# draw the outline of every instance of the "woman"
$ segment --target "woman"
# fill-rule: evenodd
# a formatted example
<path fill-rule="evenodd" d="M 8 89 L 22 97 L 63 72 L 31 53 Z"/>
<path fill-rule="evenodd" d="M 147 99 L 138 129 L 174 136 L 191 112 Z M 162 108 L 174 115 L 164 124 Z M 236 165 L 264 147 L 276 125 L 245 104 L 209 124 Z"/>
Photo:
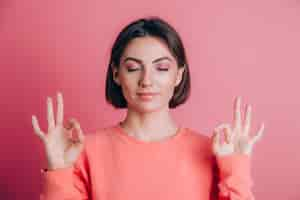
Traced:
<path fill-rule="evenodd" d="M 136 20 L 124 28 L 118 36 L 113 46 L 106 81 L 106 98 L 115 108 L 127 108 L 127 114 L 124 120 L 112 126 L 100 129 L 94 134 L 84 135 L 77 120 L 71 119 L 63 126 L 63 98 L 61 93 L 57 93 L 58 109 L 55 123 L 53 111 L 52 99 L 48 96 L 48 134 L 44 133 L 40 130 L 37 119 L 33 116 L 33 127 L 35 132 L 41 139 L 45 146 L 48 163 L 48 168 L 42 170 L 43 188 L 41 199 L 72 199 L 76 200 L 91 199 L 96 200 L 145 199 L 200 200 L 217 199 L 244 200 L 254 199 L 251 189 L 252 181 L 250 174 L 250 157 L 253 145 L 261 136 L 264 128 L 263 124 L 254 138 L 249 137 L 251 113 L 251 107 L 247 105 L 245 122 L 243 126 L 240 111 L 240 97 L 236 98 L 234 112 L 234 125 L 222 124 L 216 128 L 212 139 L 195 131 L 177 124 L 170 114 L 170 109 L 175 108 L 186 101 L 190 93 L 190 80 L 189 67 L 182 42 L 178 34 L 171 25 L 157 17 Z M 221 134 L 224 129 L 225 135 L 225 142 L 221 138 Z M 72 134 L 73 129 L 76 134 Z"/>

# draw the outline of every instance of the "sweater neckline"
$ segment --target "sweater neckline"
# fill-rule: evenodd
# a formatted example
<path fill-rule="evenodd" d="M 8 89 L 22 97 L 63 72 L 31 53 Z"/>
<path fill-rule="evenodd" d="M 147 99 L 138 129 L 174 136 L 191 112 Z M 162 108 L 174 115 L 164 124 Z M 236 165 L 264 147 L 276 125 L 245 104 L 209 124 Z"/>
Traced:
<path fill-rule="evenodd" d="M 178 140 L 184 135 L 186 131 L 184 127 L 180 126 L 178 128 L 176 132 L 173 136 L 166 138 L 162 140 L 156 141 L 143 141 L 133 137 L 134 136 L 129 135 L 127 131 L 121 126 L 121 121 L 119 121 L 114 127 L 116 131 L 117 135 L 124 139 L 128 142 L 137 144 L 141 144 L 151 146 L 160 145 L 169 143 L 174 142 Z"/>

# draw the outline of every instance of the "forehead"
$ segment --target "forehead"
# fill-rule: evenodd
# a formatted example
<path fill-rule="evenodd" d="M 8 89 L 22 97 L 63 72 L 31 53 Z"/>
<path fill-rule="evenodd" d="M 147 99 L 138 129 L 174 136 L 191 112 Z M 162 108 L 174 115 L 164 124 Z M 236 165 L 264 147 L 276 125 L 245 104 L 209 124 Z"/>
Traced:
<path fill-rule="evenodd" d="M 137 58 L 146 62 L 151 62 L 155 59 L 165 56 L 169 57 L 174 60 L 175 60 L 168 48 L 166 43 L 161 39 L 147 36 L 148 37 L 144 37 L 136 38 L 129 42 L 129 43 L 126 47 L 121 58 L 121 62 L 122 61 L 127 57 L 133 57 Z"/>

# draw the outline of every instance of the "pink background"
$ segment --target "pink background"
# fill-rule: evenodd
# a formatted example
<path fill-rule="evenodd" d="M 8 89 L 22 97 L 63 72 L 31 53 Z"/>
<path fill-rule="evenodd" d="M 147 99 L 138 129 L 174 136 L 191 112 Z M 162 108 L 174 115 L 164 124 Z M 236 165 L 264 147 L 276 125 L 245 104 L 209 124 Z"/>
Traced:
<path fill-rule="evenodd" d="M 124 111 L 115 110 L 104 101 L 105 76 L 111 46 L 117 34 L 124 25 L 139 17 L 151 15 L 158 15 L 170 22 L 182 36 L 186 48 L 192 75 L 192 95 L 188 102 L 173 112 L 177 120 L 182 124 L 208 135 L 217 124 L 232 121 L 232 106 L 235 95 L 242 95 L 242 104 L 249 103 L 253 106 L 252 135 L 256 132 L 260 123 L 264 121 L 266 125 L 265 136 L 255 147 L 253 155 L 253 176 L 255 183 L 253 191 L 257 199 L 292 200 L 300 199 L 300 158 L 299 154 L 300 126 L 299 120 L 300 106 L 299 74 L 300 70 L 300 1 L 294 0 L 217 1 L 196 0 L 192 1 L 115 1 L 107 2 L 92 0 L 88 1 L 34 0 L 19 1 L 13 0 L 0 0 L 0 59 L 1 101 L 0 180 L 0 199 L 37 199 L 41 188 L 40 179 L 40 169 L 46 165 L 43 147 L 38 138 L 34 135 L 31 123 L 31 115 L 36 114 L 43 130 L 47 130 L 46 113 L 46 96 L 55 97 L 57 90 L 63 91 L 65 106 L 65 118 L 74 117 L 79 120 L 84 131 L 88 134 L 99 128 L 115 123 L 124 117 Z"/>

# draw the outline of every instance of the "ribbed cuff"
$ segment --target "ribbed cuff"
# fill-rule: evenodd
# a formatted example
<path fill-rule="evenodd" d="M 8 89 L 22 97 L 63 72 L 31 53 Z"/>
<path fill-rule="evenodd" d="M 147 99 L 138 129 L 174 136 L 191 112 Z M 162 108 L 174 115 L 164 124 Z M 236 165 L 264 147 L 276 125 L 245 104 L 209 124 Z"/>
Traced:
<path fill-rule="evenodd" d="M 222 179 L 233 175 L 247 180 L 250 181 L 251 169 L 251 158 L 249 155 L 238 153 L 233 153 L 235 154 L 231 154 L 222 156 L 216 156 L 218 166 L 221 180 Z"/>

